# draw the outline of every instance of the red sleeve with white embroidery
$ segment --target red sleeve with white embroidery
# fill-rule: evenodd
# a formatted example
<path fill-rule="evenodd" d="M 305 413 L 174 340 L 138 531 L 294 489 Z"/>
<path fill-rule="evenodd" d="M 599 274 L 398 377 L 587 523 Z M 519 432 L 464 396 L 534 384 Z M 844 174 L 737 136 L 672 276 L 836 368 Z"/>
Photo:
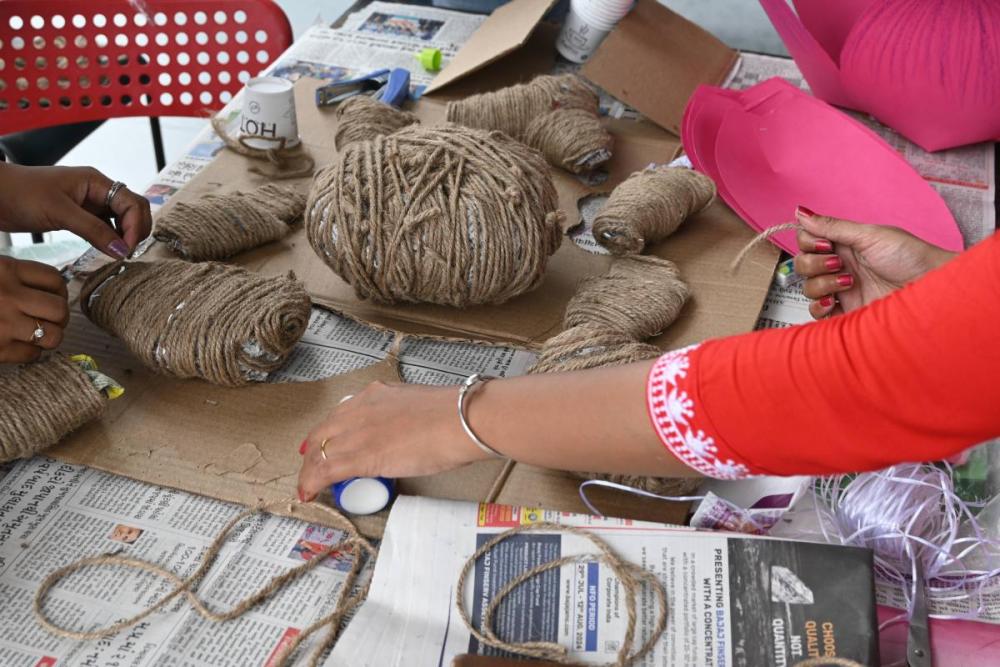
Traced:
<path fill-rule="evenodd" d="M 1000 434 L 997 383 L 1000 373 L 1000 238 L 993 236 L 934 272 L 880 300 L 854 312 L 807 325 L 753 333 L 716 340 L 665 354 L 652 366 L 647 385 L 647 405 L 652 424 L 664 445 L 681 461 L 706 476 L 729 480 L 756 475 L 824 475 L 880 469 L 899 463 L 941 460 Z"/>

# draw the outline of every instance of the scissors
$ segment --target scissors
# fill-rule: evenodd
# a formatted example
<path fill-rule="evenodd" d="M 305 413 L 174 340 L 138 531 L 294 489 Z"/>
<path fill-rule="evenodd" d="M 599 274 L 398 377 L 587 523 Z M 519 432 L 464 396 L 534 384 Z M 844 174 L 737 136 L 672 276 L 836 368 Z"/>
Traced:
<path fill-rule="evenodd" d="M 391 69 L 382 69 L 354 79 L 339 81 L 316 89 L 316 106 L 321 107 L 335 105 L 357 95 L 369 95 L 375 99 L 391 106 L 400 108 L 409 95 L 410 72 L 402 67 Z"/>
<path fill-rule="evenodd" d="M 932 667 L 932 661 L 930 641 L 929 620 L 925 594 L 925 584 L 922 564 L 919 558 L 914 558 L 914 568 L 915 574 L 913 607 L 909 624 L 907 643 L 907 663 L 909 667 Z"/>

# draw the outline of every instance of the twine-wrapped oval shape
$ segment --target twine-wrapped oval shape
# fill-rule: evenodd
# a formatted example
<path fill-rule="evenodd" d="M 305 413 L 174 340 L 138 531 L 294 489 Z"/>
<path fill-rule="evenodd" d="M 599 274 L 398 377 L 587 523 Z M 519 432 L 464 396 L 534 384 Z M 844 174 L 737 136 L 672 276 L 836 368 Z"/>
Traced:
<path fill-rule="evenodd" d="M 307 327 L 311 311 L 311 302 L 303 286 L 292 275 L 267 278 L 237 267 L 214 262 L 193 264 L 180 260 L 163 260 L 155 262 L 116 262 L 92 274 L 81 289 L 80 303 L 84 314 L 100 328 L 122 339 L 131 352 L 146 366 L 158 373 L 179 378 L 201 378 L 218 385 L 237 386 L 266 379 L 269 373 L 281 367 Z"/>
<path fill-rule="evenodd" d="M 538 152 L 501 133 L 445 124 L 433 127 L 409 126 L 392 134 L 347 144 L 339 161 L 317 174 L 306 206 L 305 223 L 309 241 L 321 259 L 354 288 L 358 297 L 380 303 L 414 302 L 443 304 L 457 307 L 501 303 L 536 287 L 542 281 L 547 261 L 561 244 L 563 213 L 557 209 L 557 194 L 546 163 Z"/>

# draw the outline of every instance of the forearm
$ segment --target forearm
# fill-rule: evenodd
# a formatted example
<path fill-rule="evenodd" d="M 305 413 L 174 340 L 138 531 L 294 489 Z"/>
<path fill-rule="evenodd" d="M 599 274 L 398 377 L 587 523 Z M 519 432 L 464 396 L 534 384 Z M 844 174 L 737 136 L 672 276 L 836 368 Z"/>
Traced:
<path fill-rule="evenodd" d="M 473 429 L 482 440 L 508 457 L 518 461 L 553 469 L 609 472 L 670 477 L 689 476 L 698 474 L 677 460 L 659 441 L 651 426 L 646 407 L 646 382 L 652 360 L 624 366 L 569 373 L 532 375 L 487 383 L 468 399 L 468 418 Z"/>

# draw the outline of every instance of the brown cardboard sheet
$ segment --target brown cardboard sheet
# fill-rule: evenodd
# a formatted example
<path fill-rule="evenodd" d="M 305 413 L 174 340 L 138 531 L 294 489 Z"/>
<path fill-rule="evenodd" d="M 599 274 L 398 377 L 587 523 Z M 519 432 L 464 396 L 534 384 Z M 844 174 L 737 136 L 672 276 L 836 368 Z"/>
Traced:
<path fill-rule="evenodd" d="M 126 385 L 126 396 L 112 403 L 104 418 L 85 427 L 50 452 L 55 458 L 244 505 L 294 496 L 299 459 L 296 443 L 344 396 L 377 379 L 395 379 L 395 370 L 388 362 L 318 382 L 226 389 L 198 381 L 179 381 L 155 376 L 144 368 L 116 341 L 89 324 L 74 303 L 72 324 L 62 350 L 94 355 L 107 373 Z M 536 346 L 559 331 L 564 308 L 582 279 L 605 272 L 610 258 L 584 252 L 567 238 L 548 266 L 545 281 L 537 290 L 499 306 L 458 309 L 424 305 L 381 306 L 358 300 L 351 289 L 315 256 L 300 225 L 286 240 L 234 257 L 234 262 L 268 275 L 296 272 L 317 304 L 360 319 L 412 334 L 430 334 Z M 754 235 L 725 205 L 718 201 L 649 252 L 676 261 L 695 295 L 678 321 L 655 341 L 665 349 L 751 329 L 763 303 L 778 254 L 770 245 L 753 251 L 737 277 L 727 274 L 728 263 Z M 426 123 L 442 119 L 444 98 L 494 88 L 550 69 L 554 33 L 548 26 L 533 29 L 551 0 L 515 0 L 507 10 L 515 24 L 494 34 L 475 35 L 470 45 L 486 43 L 491 48 L 465 61 L 437 99 L 425 98 L 414 109 Z M 586 511 L 578 497 L 576 476 L 521 465 L 486 462 L 440 475 L 400 482 L 402 493 L 475 501 L 487 500 L 567 511 Z M 679 152 L 678 139 L 652 123 L 609 120 L 616 144 L 608 181 L 598 188 L 587 187 L 571 175 L 553 170 L 561 202 L 571 225 L 579 222 L 578 201 L 589 194 L 604 192 L 650 162 L 667 162 Z M 167 205 L 198 200 L 202 195 L 250 188 L 266 182 L 248 171 L 248 160 L 224 151 Z M 317 81 L 301 80 L 296 87 L 299 124 L 305 145 L 321 167 L 335 160 L 333 112 L 317 110 L 312 101 Z M 678 45 L 677 62 L 664 64 L 663 88 L 682 82 L 675 95 L 684 95 L 693 77 L 713 77 L 723 69 L 717 57 L 698 51 L 705 38 L 696 34 Z M 683 521 L 686 507 L 623 496 L 601 490 L 593 494 L 598 506 L 607 514 L 677 523 Z M 633 68 L 634 60 L 622 59 L 616 68 L 623 82 L 643 80 Z M 380 534 L 385 516 L 358 519 L 359 527 L 369 535 Z M 672 15 L 654 14 L 685 36 L 693 27 Z M 156 244 L 141 261 L 170 255 L 162 245 Z M 324 515 L 296 510 L 293 515 L 323 523 Z M 642 18 L 653 0 L 641 0 L 633 17 Z M 607 87 L 633 103 L 632 90 Z M 498 10 L 479 32 L 488 32 L 502 12 Z M 298 187 L 309 188 L 309 179 L 298 179 Z M 665 98 L 677 110 L 681 99 Z M 618 41 L 614 32 L 607 43 L 613 48 Z M 71 285 L 71 295 L 79 289 L 78 280 Z M 672 32 L 660 42 L 678 38 Z"/>
<path fill-rule="evenodd" d="M 678 136 L 687 101 L 699 84 L 721 85 L 737 61 L 738 54 L 706 31 L 675 13 L 655 0 L 638 0 L 635 7 L 613 30 L 582 69 L 582 74 L 617 98 L 629 104 L 662 127 Z"/>

